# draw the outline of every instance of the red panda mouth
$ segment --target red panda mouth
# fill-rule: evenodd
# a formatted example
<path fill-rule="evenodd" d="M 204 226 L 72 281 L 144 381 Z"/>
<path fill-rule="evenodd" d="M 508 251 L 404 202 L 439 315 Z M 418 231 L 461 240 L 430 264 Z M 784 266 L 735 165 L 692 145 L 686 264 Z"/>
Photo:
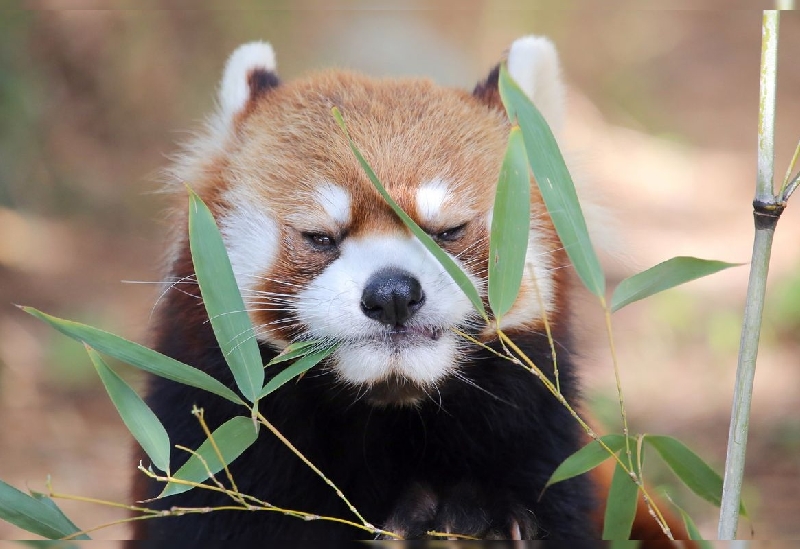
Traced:
<path fill-rule="evenodd" d="M 404 343 L 413 343 L 417 341 L 423 342 L 427 340 L 434 341 L 438 341 L 444 331 L 441 327 L 421 326 L 410 326 L 400 325 L 393 327 L 385 333 L 385 338 L 393 344 Z"/>

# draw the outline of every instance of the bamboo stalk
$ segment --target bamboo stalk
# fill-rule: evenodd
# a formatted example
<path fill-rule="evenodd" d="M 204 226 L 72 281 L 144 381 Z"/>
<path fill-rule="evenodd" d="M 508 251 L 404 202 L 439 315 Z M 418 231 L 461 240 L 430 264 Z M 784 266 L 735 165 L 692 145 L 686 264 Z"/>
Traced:
<path fill-rule="evenodd" d="M 755 199 L 753 203 L 755 231 L 752 260 L 742 328 L 725 468 L 718 534 L 720 540 L 733 540 L 736 536 L 738 522 L 752 394 L 770 255 L 774 231 L 783 206 L 773 194 L 775 93 L 779 18 L 779 10 L 764 11 L 762 27 L 762 47 L 759 114 L 758 165 Z"/>

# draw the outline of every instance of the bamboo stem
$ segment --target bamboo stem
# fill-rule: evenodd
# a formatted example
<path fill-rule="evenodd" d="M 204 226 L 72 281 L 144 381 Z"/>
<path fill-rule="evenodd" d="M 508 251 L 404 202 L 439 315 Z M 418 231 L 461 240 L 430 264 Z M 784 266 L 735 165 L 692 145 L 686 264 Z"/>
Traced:
<path fill-rule="evenodd" d="M 764 203 L 774 202 L 773 186 L 774 172 L 774 141 L 775 107 L 779 18 L 780 12 L 775 10 L 766 10 L 763 15 L 762 30 L 762 49 L 760 79 L 760 96 L 759 105 L 757 183 L 755 200 Z"/>
<path fill-rule="evenodd" d="M 761 86 L 759 113 L 758 171 L 754 210 L 755 233 L 752 260 L 743 321 L 729 433 L 718 534 L 720 540 L 733 540 L 736 536 L 738 523 L 751 403 L 766 284 L 774 230 L 783 207 L 773 194 L 774 129 L 776 73 L 779 15 L 778 11 L 770 10 L 764 12 L 762 30 Z"/>

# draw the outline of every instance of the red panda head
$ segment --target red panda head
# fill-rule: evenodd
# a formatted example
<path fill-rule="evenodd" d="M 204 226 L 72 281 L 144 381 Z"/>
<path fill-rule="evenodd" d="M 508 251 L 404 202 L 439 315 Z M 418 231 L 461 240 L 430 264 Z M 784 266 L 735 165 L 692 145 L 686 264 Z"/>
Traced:
<path fill-rule="evenodd" d="M 472 345 L 454 333 L 453 328 L 484 336 L 491 333 L 448 274 L 388 207 L 367 178 L 330 112 L 338 106 L 355 143 L 395 201 L 461 265 L 484 296 L 486 289 L 488 246 L 494 191 L 511 126 L 499 100 L 496 70 L 473 93 L 441 87 L 423 79 L 374 79 L 343 71 L 326 72 L 288 83 L 279 82 L 270 45 L 253 42 L 237 49 L 228 61 L 219 91 L 219 108 L 205 135 L 192 144 L 173 172 L 176 177 L 192 186 L 212 209 L 220 227 L 238 283 L 260 342 L 280 350 L 293 341 L 313 339 L 339 344 L 327 367 L 343 382 L 372 390 L 374 403 L 410 404 L 453 375 L 457 374 Z M 501 322 L 506 332 L 541 328 L 543 312 L 552 315 L 561 307 L 563 253 L 534 185 L 527 266 L 519 299 Z M 527 37 L 514 42 L 508 54 L 509 73 L 538 106 L 556 133 L 561 125 L 563 92 L 554 46 L 544 38 Z M 178 278 L 192 273 L 173 272 Z"/>

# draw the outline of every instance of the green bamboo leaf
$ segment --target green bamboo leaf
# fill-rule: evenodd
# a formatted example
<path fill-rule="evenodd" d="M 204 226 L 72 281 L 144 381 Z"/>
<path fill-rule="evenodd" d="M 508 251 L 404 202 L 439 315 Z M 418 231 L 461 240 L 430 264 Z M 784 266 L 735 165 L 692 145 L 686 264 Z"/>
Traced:
<path fill-rule="evenodd" d="M 76 532 L 82 530 L 71 521 L 51 498 L 44 494 L 31 490 L 30 494 L 34 499 L 50 508 L 55 513 L 63 520 L 66 527 L 66 529 L 71 529 Z M 49 541 L 43 543 L 53 544 L 53 546 L 62 547 L 69 547 L 67 546 L 77 547 L 77 545 L 66 542 L 55 542 Z M 91 538 L 85 534 L 81 537 L 77 537 L 73 539 L 87 540 Z"/>
<path fill-rule="evenodd" d="M 252 418 L 242 416 L 238 416 L 229 420 L 212 432 L 212 436 L 224 460 L 226 465 L 231 463 L 256 441 L 258 434 Z M 203 459 L 207 465 L 208 469 L 197 455 L 192 455 L 189 460 L 172 476 L 177 479 L 200 484 L 209 478 L 208 470 L 215 475 L 224 468 L 210 440 L 206 440 L 196 451 Z M 193 486 L 180 483 L 169 483 L 158 497 L 160 498 L 178 494 L 191 490 Z"/>
<path fill-rule="evenodd" d="M 24 311 L 49 324 L 57 330 L 71 338 L 84 343 L 102 353 L 155 375 L 205 390 L 238 404 L 245 404 L 234 392 L 217 380 L 204 372 L 148 348 L 115 335 L 84 324 L 57 318 L 30 307 L 20 307 Z"/>
<path fill-rule="evenodd" d="M 119 376 L 113 371 L 95 350 L 87 345 L 87 351 L 112 401 L 126 426 L 157 468 L 165 472 L 169 472 L 170 441 L 166 430 L 153 412 L 130 386 Z"/>
<path fill-rule="evenodd" d="M 486 311 L 477 289 L 469 278 L 448 254 L 438 246 L 434 240 L 411 219 L 393 199 L 388 193 L 351 138 L 338 107 L 333 107 L 332 113 L 338 124 L 345 134 L 350 147 L 361 166 L 376 189 L 387 203 L 415 236 L 419 239 L 429 252 L 433 255 L 468 298 L 484 319 L 488 319 Z"/>
<path fill-rule="evenodd" d="M 681 256 L 672 258 L 620 282 L 612 295 L 611 304 L 611 311 L 613 312 L 631 303 L 679 285 L 720 271 L 738 265 L 732 263 Z"/>
<path fill-rule="evenodd" d="M 295 362 L 279 373 L 267 383 L 259 395 L 259 399 L 264 397 L 271 393 L 292 379 L 304 373 L 317 364 L 332 354 L 336 347 L 335 345 L 330 347 L 312 352 L 301 357 Z"/>
<path fill-rule="evenodd" d="M 699 541 L 698 546 L 702 549 L 712 549 L 712 544 L 703 539 L 693 519 L 679 506 L 673 502 L 671 502 L 680 513 L 690 540 Z"/>
<path fill-rule="evenodd" d="M 279 363 L 295 359 L 309 354 L 320 349 L 321 342 L 317 341 L 306 341 L 302 342 L 290 343 L 282 352 L 266 364 L 266 367 Z"/>
<path fill-rule="evenodd" d="M 192 258 L 206 310 L 219 345 L 232 372 L 238 388 L 247 399 L 254 403 L 264 381 L 264 373 L 260 353 L 251 322 L 245 308 L 221 235 L 211 212 L 198 196 L 190 189 L 189 222 L 189 235 Z"/>
<path fill-rule="evenodd" d="M 491 231 L 488 274 L 488 297 L 492 312 L 498 320 L 511 308 L 517 297 L 523 275 L 530 231 L 530 180 L 529 169 L 521 131 L 518 126 L 514 126 L 511 131 L 505 156 L 501 169 L 495 197 Z"/>
<path fill-rule="evenodd" d="M 0 480 L 0 518 L 24 530 L 49 539 L 59 539 L 76 533 L 80 531 L 51 500 L 49 503 L 26 494 Z M 81 534 L 74 539 L 89 540 L 89 536 Z"/>
<path fill-rule="evenodd" d="M 499 77 L 499 91 L 511 121 L 516 120 L 522 131 L 528 159 L 542 197 L 560 239 L 583 284 L 598 297 L 603 298 L 605 291 L 605 277 L 589 237 L 585 221 L 572 180 L 556 141 L 547 123 L 537 109 L 508 73 L 507 66 L 502 64 Z"/>
<path fill-rule="evenodd" d="M 80 549 L 79 544 L 71 541 L 55 540 L 16 540 L 16 543 L 24 547 L 27 546 L 36 549 Z"/>
<path fill-rule="evenodd" d="M 655 449 L 661 457 L 684 484 L 700 497 L 719 507 L 721 502 L 723 483 L 722 477 L 717 473 L 698 456 L 681 442 L 670 436 L 645 435 L 644 441 Z M 746 518 L 747 514 L 743 504 L 740 504 L 740 513 Z"/>
<path fill-rule="evenodd" d="M 592 440 L 586 445 L 571 455 L 561 463 L 553 473 L 547 483 L 546 487 L 590 471 L 612 456 L 598 441 Z M 625 439 L 624 435 L 616 434 L 610 434 L 599 437 L 614 453 L 618 452 L 625 447 Z"/>
<path fill-rule="evenodd" d="M 636 512 L 638 496 L 638 487 L 629 474 L 617 462 L 607 497 L 602 540 L 629 540 Z M 633 462 L 637 464 L 637 449 L 635 445 L 631 447 L 633 455 Z"/>

